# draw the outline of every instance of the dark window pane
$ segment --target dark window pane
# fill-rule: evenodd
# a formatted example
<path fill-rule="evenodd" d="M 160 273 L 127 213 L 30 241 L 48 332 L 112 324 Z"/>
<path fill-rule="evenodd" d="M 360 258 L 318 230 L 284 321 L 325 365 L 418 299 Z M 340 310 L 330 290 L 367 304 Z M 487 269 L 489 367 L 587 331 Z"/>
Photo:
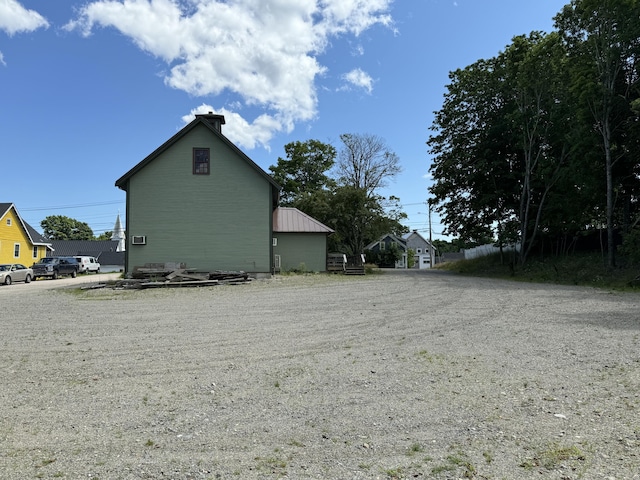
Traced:
<path fill-rule="evenodd" d="M 202 174 L 207 175 L 210 171 L 209 164 L 210 166 L 210 157 L 208 148 L 193 148 L 193 174 Z"/>

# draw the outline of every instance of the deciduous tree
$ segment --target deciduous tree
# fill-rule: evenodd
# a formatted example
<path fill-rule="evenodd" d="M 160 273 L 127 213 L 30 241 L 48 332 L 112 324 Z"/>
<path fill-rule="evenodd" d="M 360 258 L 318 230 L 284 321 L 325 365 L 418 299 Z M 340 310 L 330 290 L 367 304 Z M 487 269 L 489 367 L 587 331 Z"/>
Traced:
<path fill-rule="evenodd" d="M 273 177 L 281 186 L 281 204 L 290 206 L 294 204 L 297 200 L 319 190 L 332 188 L 335 183 L 327 174 L 335 163 L 336 149 L 331 145 L 312 139 L 304 142 L 296 141 L 284 146 L 286 158 L 278 158 L 277 165 L 268 167 Z"/>
<path fill-rule="evenodd" d="M 331 168 L 334 164 L 336 153 L 335 148 L 315 140 L 291 143 L 285 146 L 286 158 L 278 158 L 278 165 L 269 167 L 275 180 L 282 185 L 281 204 L 295 207 L 320 221 L 335 231 L 329 238 L 329 250 L 353 254 L 361 253 L 367 244 L 384 233 L 400 234 L 408 230 L 400 223 L 407 216 L 400 208 L 400 198 L 393 196 L 385 198 L 375 192 L 399 171 L 398 157 L 388 149 L 380 138 L 369 135 L 349 135 L 341 136 L 349 153 L 341 152 L 342 161 L 350 155 L 354 160 L 349 167 L 344 165 L 331 175 Z"/>
<path fill-rule="evenodd" d="M 341 134 L 340 138 L 344 146 L 339 152 L 337 165 L 338 169 L 338 180 L 341 184 L 363 189 L 367 195 L 374 195 L 378 189 L 385 187 L 391 179 L 401 172 L 399 157 L 389 148 L 381 137 L 369 134 Z"/>
<path fill-rule="evenodd" d="M 625 125 L 632 114 L 631 103 L 638 95 L 638 68 L 640 57 L 640 2 L 636 0 L 573 0 L 555 17 L 556 25 L 571 51 L 574 64 L 581 66 L 580 74 L 575 77 L 574 87 L 582 92 L 583 107 L 591 112 L 593 125 L 600 137 L 604 161 L 604 174 L 606 189 L 607 263 L 609 267 L 615 266 L 615 246 L 614 242 L 616 193 L 621 183 L 614 170 L 615 164 L 630 154 L 624 140 Z"/>
<path fill-rule="evenodd" d="M 93 232 L 87 223 L 79 221 L 75 219 L 60 215 L 49 216 L 42 220 L 40 224 L 46 237 L 52 240 L 92 240 L 94 237 Z"/>

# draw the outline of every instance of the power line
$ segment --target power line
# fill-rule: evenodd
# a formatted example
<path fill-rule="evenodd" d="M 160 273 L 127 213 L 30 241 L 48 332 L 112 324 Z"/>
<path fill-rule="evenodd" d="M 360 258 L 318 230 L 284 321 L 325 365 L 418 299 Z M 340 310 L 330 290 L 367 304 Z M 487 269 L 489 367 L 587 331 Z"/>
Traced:
<path fill-rule="evenodd" d="M 27 211 L 34 211 L 53 210 L 57 210 L 75 208 L 81 208 L 99 206 L 121 204 L 126 203 L 122 200 L 117 201 L 112 201 L 89 203 L 81 204 L 77 204 L 57 206 L 38 207 L 26 208 L 20 208 L 20 212 Z"/>

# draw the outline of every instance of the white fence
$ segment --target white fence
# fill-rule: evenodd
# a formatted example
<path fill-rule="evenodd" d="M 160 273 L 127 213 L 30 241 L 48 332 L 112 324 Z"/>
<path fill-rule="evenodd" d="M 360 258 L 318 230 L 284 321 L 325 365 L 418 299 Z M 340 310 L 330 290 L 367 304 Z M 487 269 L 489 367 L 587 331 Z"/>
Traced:
<path fill-rule="evenodd" d="M 480 257 L 489 255 L 495 253 L 500 252 L 500 248 L 492 244 L 487 244 L 463 250 L 465 259 L 472 259 Z M 511 252 L 515 250 L 519 250 L 520 246 L 518 243 L 515 247 L 513 245 L 503 246 L 502 249 L 503 252 Z"/>

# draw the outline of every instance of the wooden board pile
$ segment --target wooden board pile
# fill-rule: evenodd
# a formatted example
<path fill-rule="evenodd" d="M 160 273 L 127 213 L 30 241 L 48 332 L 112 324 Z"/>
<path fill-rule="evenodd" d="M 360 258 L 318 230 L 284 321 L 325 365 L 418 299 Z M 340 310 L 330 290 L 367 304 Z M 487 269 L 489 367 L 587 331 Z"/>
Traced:
<path fill-rule="evenodd" d="M 146 264 L 141 267 L 135 267 L 132 276 L 133 278 L 123 282 L 123 286 L 127 288 L 137 288 L 142 289 L 147 288 L 170 287 L 185 287 L 208 286 L 222 284 L 239 284 L 247 282 L 251 280 L 246 272 L 224 271 L 202 272 L 195 269 L 188 269 L 185 264 L 168 262 L 163 264 Z"/>

